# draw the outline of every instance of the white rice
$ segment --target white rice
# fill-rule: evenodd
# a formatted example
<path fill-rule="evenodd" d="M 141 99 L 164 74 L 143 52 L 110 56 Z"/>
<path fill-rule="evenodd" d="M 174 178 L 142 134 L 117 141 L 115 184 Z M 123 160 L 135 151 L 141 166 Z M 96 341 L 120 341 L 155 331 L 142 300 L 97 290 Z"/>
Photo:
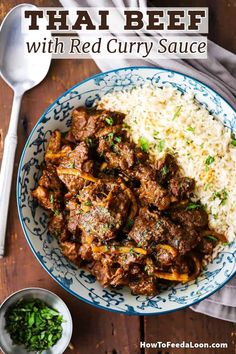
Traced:
<path fill-rule="evenodd" d="M 236 185 L 235 181 L 236 161 L 236 148 L 232 144 L 232 139 L 230 130 L 226 128 L 214 117 L 194 100 L 193 94 L 182 95 L 180 91 L 170 87 L 159 88 L 150 86 L 145 86 L 126 91 L 114 92 L 103 97 L 99 103 L 99 107 L 122 112 L 126 114 L 125 121 L 129 127 L 130 134 L 134 142 L 138 144 L 141 136 L 149 140 L 149 151 L 155 158 L 159 158 L 166 152 L 171 152 L 175 155 L 183 175 L 194 178 L 196 183 L 196 199 L 200 199 L 205 206 L 209 215 L 209 225 L 220 233 L 224 234 L 230 243 L 235 237 L 236 227 Z"/>

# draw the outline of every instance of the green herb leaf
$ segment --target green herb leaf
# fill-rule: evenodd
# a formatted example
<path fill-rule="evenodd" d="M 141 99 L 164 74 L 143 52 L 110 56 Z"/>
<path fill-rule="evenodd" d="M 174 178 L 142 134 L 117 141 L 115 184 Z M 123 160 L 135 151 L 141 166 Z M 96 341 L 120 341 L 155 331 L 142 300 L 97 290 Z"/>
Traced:
<path fill-rule="evenodd" d="M 232 139 L 231 142 L 232 145 L 235 146 L 236 146 L 236 139 Z"/>
<path fill-rule="evenodd" d="M 175 120 L 180 114 L 182 107 L 183 106 L 179 106 L 175 113 L 174 112 L 173 120 Z"/>
<path fill-rule="evenodd" d="M 210 185 L 210 183 L 206 183 L 208 184 L 205 184 L 204 189 L 204 191 L 207 191 Z"/>
<path fill-rule="evenodd" d="M 145 137 L 141 137 L 139 140 L 140 148 L 141 146 L 142 151 L 147 152 L 149 147 L 149 143 L 147 139 Z"/>
<path fill-rule="evenodd" d="M 158 139 L 159 132 L 158 131 L 154 131 L 153 135 L 154 139 Z"/>
<path fill-rule="evenodd" d="M 202 205 L 197 203 L 191 202 L 190 202 L 186 208 L 186 210 L 190 210 L 202 208 Z"/>
<path fill-rule="evenodd" d="M 94 142 L 93 138 L 87 137 L 85 140 L 86 144 L 90 147 L 94 147 L 95 145 L 95 140 Z"/>
<path fill-rule="evenodd" d="M 54 213 L 55 216 L 59 216 L 60 215 L 60 211 L 59 210 L 55 210 Z"/>
<path fill-rule="evenodd" d="M 83 203 L 83 205 L 88 206 L 92 206 L 92 202 L 91 201 L 87 201 Z"/>
<path fill-rule="evenodd" d="M 106 123 L 111 126 L 114 124 L 114 121 L 112 117 L 108 117 L 106 118 L 105 119 Z"/>
<path fill-rule="evenodd" d="M 162 174 L 162 175 L 166 175 L 168 172 L 168 168 L 165 164 L 161 170 Z"/>
<path fill-rule="evenodd" d="M 164 150 L 165 142 L 164 140 L 160 140 L 159 143 L 158 147 L 160 152 L 162 152 Z"/>
<path fill-rule="evenodd" d="M 212 241 L 217 242 L 218 242 L 218 239 L 215 237 L 211 235 L 208 235 L 205 237 Z"/>
<path fill-rule="evenodd" d="M 28 324 L 30 328 L 34 323 L 35 321 L 35 313 L 33 313 L 35 312 L 31 313 L 28 319 Z"/>
<path fill-rule="evenodd" d="M 110 132 L 112 133 L 108 133 L 107 136 L 109 140 L 112 140 L 114 136 L 114 133 Z"/>
<path fill-rule="evenodd" d="M 54 200 L 54 195 L 52 194 L 51 193 L 49 198 L 50 200 L 51 205 L 52 204 L 54 204 L 55 198 Z"/>
<path fill-rule="evenodd" d="M 214 158 L 214 157 L 209 155 L 205 161 L 205 164 L 209 166 L 209 165 L 213 163 L 215 159 Z"/>
<path fill-rule="evenodd" d="M 187 126 L 186 130 L 191 132 L 195 132 L 195 127 L 190 127 L 192 126 L 188 127 Z"/>
<path fill-rule="evenodd" d="M 219 198 L 221 200 L 220 205 L 225 205 L 226 202 L 228 198 L 228 192 L 224 189 L 220 191 L 216 191 L 212 194 L 212 198 L 210 199 L 215 200 L 217 198 Z"/>
<path fill-rule="evenodd" d="M 121 141 L 121 137 L 115 137 L 115 139 L 114 140 L 118 143 L 122 142 Z"/>
<path fill-rule="evenodd" d="M 67 168 L 75 168 L 75 162 L 69 162 L 67 166 L 69 167 Z"/>

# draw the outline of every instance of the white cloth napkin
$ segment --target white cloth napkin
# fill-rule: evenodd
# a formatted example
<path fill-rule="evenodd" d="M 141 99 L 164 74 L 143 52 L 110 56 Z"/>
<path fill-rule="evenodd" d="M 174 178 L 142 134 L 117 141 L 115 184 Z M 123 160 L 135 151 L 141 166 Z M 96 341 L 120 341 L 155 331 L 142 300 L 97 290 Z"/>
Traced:
<path fill-rule="evenodd" d="M 168 69 L 177 71 L 194 77 L 210 86 L 224 97 L 236 108 L 236 55 L 226 50 L 212 42 L 208 40 L 208 59 L 198 60 L 194 59 L 184 60 L 180 59 L 176 60 L 167 59 L 159 60 L 152 60 L 139 58 L 131 59 L 104 60 L 96 59 L 96 63 L 101 70 L 104 71 L 122 67 L 135 66 L 149 66 L 162 67 Z M 191 307 L 193 310 L 199 312 L 221 319 L 229 321 L 236 322 L 236 277 L 220 290 L 207 299 Z M 145 12 L 147 5 L 146 0 L 59 0 L 64 7 L 70 8 L 79 7 L 138 7 Z M 153 32 L 153 40 L 157 40 L 161 37 L 161 33 Z M 144 34 L 135 32 L 131 35 L 144 39 Z M 111 32 L 110 36 L 115 36 Z M 83 35 L 79 36 L 83 39 Z"/>

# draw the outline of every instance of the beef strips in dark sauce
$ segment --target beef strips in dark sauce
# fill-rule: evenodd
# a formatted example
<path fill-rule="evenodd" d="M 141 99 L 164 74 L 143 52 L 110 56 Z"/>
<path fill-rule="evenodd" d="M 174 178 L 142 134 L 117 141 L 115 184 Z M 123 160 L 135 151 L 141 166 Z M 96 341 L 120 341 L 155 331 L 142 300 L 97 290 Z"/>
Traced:
<path fill-rule="evenodd" d="M 152 161 L 145 150 L 131 142 L 123 125 L 124 115 L 120 113 L 94 109 L 90 110 L 81 107 L 73 111 L 71 129 L 65 135 L 55 130 L 47 147 L 42 174 L 37 187 L 32 194 L 49 213 L 49 232 L 57 238 L 64 255 L 74 263 L 89 270 L 103 286 L 128 286 L 134 294 L 151 295 L 158 293 L 163 283 L 173 281 L 185 282 L 195 278 L 200 274 L 203 256 L 212 254 L 214 247 L 222 236 L 209 229 L 207 213 L 199 202 L 193 202 L 195 183 L 193 179 L 181 176 L 175 157 L 167 153 L 156 161 Z"/>

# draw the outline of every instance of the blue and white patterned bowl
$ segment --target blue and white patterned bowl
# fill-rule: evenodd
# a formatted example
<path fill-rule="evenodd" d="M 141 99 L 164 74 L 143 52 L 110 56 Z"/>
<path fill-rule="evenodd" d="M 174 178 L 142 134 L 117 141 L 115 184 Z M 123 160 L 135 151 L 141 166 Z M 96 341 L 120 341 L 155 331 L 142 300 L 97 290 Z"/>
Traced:
<path fill-rule="evenodd" d="M 142 67 L 120 69 L 96 75 L 76 85 L 60 96 L 44 113 L 34 128 L 25 146 L 20 162 L 17 183 L 17 200 L 20 219 L 27 240 L 36 257 L 49 274 L 66 290 L 80 299 L 93 305 L 105 309 L 123 313 L 139 315 L 160 314 L 184 308 L 204 299 L 223 286 L 236 272 L 236 241 L 230 244 L 209 264 L 202 274 L 196 281 L 184 285 L 180 284 L 173 286 L 156 296 L 133 296 L 127 288 L 121 290 L 103 289 L 93 276 L 84 270 L 79 269 L 68 261 L 61 253 L 56 240 L 49 235 L 47 227 L 47 214 L 32 198 L 30 192 L 36 186 L 40 173 L 40 165 L 43 159 L 48 140 L 52 132 L 56 129 L 64 131 L 68 130 L 71 121 L 70 114 L 74 108 L 83 105 L 90 107 L 96 103 L 103 95 L 109 92 L 130 88 L 150 82 L 155 86 L 171 85 L 183 92 L 194 91 L 196 99 L 214 115 L 218 117 L 225 125 L 236 131 L 236 112 L 224 99 L 211 89 L 197 80 L 179 73 L 162 69 Z"/>

